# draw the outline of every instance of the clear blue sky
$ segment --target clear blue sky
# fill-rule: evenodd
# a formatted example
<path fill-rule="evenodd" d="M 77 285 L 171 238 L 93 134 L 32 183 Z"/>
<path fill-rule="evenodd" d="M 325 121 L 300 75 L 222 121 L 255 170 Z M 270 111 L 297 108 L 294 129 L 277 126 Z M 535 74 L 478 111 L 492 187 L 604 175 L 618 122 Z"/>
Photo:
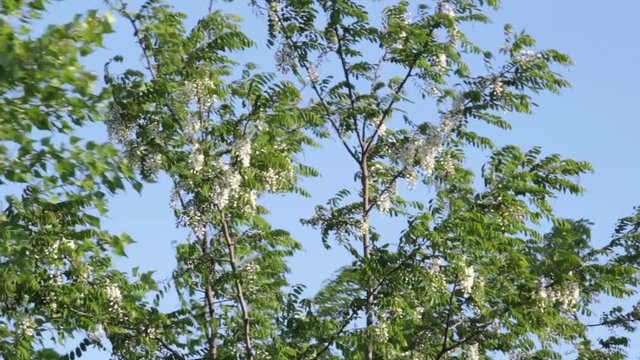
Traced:
<path fill-rule="evenodd" d="M 516 29 L 524 29 L 538 40 L 539 48 L 556 48 L 571 55 L 576 65 L 562 71 L 573 85 L 559 96 L 545 94 L 536 99 L 540 106 L 532 116 L 507 116 L 513 120 L 514 130 L 510 132 L 490 131 L 498 144 L 516 144 L 522 147 L 541 145 L 545 153 L 557 152 L 567 157 L 591 161 L 596 172 L 581 179 L 588 192 L 580 198 L 562 197 L 553 203 L 561 216 L 590 219 L 595 222 L 593 235 L 595 244 L 606 243 L 617 219 L 631 213 L 633 205 L 640 205 L 640 168 L 638 164 L 640 124 L 636 119 L 636 105 L 640 100 L 640 42 L 637 38 L 640 28 L 637 16 L 640 12 L 640 1 L 630 0 L 589 1 L 569 0 L 504 0 L 501 12 L 491 15 L 495 22 L 491 31 L 480 23 L 471 29 L 481 44 L 501 44 L 502 25 L 506 22 L 514 23 Z M 304 159 L 321 170 L 322 177 L 304 183 L 314 196 L 310 199 L 270 197 L 262 200 L 274 210 L 271 219 L 275 225 L 290 230 L 306 249 L 290 261 L 292 282 L 304 282 L 313 290 L 349 257 L 324 250 L 315 231 L 299 226 L 298 218 L 311 214 L 314 205 L 323 202 L 340 187 L 333 185 L 352 180 L 352 166 L 346 161 L 335 160 L 343 155 L 336 143 L 328 143 L 324 149 L 307 153 Z M 129 232 L 138 243 L 128 248 L 129 258 L 120 260 L 119 264 L 124 270 L 136 266 L 149 270 L 157 270 L 158 279 L 169 277 L 174 263 L 172 241 L 184 239 L 184 234 L 175 229 L 173 216 L 168 206 L 169 184 L 165 181 L 146 186 L 142 197 L 133 192 L 116 197 L 111 204 L 110 218 L 104 225 L 113 232 Z M 88 59 L 87 65 L 99 73 L 108 56 L 119 53 L 124 55 L 131 66 L 139 66 L 139 55 L 127 24 L 120 19 L 116 24 L 117 33 L 109 37 L 105 44 L 107 49 Z M 67 19 L 74 13 L 90 8 L 102 8 L 102 2 L 97 0 L 68 0 L 54 5 L 47 20 L 55 21 Z M 258 23 L 244 0 L 231 5 L 218 0 L 216 6 L 225 8 L 244 17 L 247 21 L 244 26 L 247 33 L 256 34 L 262 30 L 263 22 Z M 190 22 L 206 12 L 208 1 L 202 0 L 172 1 L 190 16 Z M 260 48 L 249 53 L 252 62 L 261 57 L 264 70 L 272 70 L 269 56 Z M 93 129 L 92 136 L 103 138 L 102 129 Z M 393 3 L 388 1 L 375 2 L 375 7 Z"/>

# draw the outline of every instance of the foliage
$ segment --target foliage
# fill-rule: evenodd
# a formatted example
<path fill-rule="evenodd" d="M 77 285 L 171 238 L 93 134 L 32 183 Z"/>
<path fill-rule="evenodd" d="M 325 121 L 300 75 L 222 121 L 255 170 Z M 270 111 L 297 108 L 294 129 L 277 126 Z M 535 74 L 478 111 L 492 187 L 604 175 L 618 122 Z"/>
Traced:
<path fill-rule="evenodd" d="M 538 50 L 533 38 L 506 25 L 504 43 L 495 51 L 479 47 L 463 32 L 471 23 L 490 23 L 487 13 L 500 7 L 496 0 L 400 1 L 384 8 L 380 25 L 364 3 L 348 0 L 254 0 L 249 3 L 263 21 L 279 74 L 258 71 L 256 63 L 240 61 L 248 48 L 259 46 L 240 30 L 240 18 L 212 8 L 189 29 L 185 16 L 161 0 L 149 0 L 134 11 L 123 1 L 106 1 L 111 13 L 100 15 L 94 11 L 35 36 L 24 26 L 40 18 L 46 1 L 7 1 L 2 3 L 0 83 L 4 113 L 0 116 L 0 180 L 10 194 L 0 219 L 2 302 L 0 353 L 8 359 L 59 358 L 58 344 L 78 343 L 66 357 L 72 359 L 107 338 L 114 359 L 477 359 L 505 355 L 518 359 L 555 359 L 570 351 L 579 359 L 623 359 L 639 316 L 638 305 L 612 308 L 595 321 L 595 304 L 605 297 L 622 299 L 627 306 L 638 287 L 640 213 L 621 219 L 610 242 L 600 249 L 592 245 L 589 220 L 558 218 L 551 204 L 560 194 L 582 194 L 577 178 L 592 170 L 588 163 L 511 145 L 497 148 L 491 139 L 471 130 L 477 122 L 509 130 L 511 112 L 532 113 L 537 92 L 558 92 L 568 85 L 557 69 L 572 63 L 568 56 L 555 50 Z M 355 184 L 346 184 L 302 223 L 318 230 L 327 249 L 342 245 L 354 257 L 311 298 L 304 297 L 304 285 L 288 285 L 286 259 L 302 247 L 285 229 L 276 229 L 264 218 L 270 211 L 260 201 L 265 194 L 312 196 L 299 185 L 300 179 L 320 175 L 303 156 L 308 147 L 338 143 L 352 163 Z M 172 283 L 161 289 L 149 273 L 123 273 L 112 267 L 111 255 L 122 255 L 131 238 L 101 231 L 100 218 L 106 214 L 106 199 L 128 183 L 141 192 L 141 180 L 154 181 L 161 172 L 172 182 L 171 203 L 177 226 L 189 230 L 189 236 L 177 245 Z M 91 86 L 95 76 L 83 70 L 80 58 L 101 45 L 102 36 L 111 32 L 112 13 L 129 24 L 145 64 L 140 69 L 116 53 L 104 68 L 105 88 L 96 92 Z M 112 145 L 79 138 L 76 130 L 104 118 Z M 173 312 L 161 312 L 161 300 L 171 291 L 176 291 L 181 306 Z M 384 216 L 406 225 L 398 238 L 378 224 Z M 487 156 L 482 169 L 474 173 L 466 158 L 471 151 Z M 590 328 L 609 327 L 611 337 L 596 340 Z M 431 198 L 423 198 L 425 188 L 433 189 Z M 125 70 L 115 72 L 116 63 L 123 63 Z"/>

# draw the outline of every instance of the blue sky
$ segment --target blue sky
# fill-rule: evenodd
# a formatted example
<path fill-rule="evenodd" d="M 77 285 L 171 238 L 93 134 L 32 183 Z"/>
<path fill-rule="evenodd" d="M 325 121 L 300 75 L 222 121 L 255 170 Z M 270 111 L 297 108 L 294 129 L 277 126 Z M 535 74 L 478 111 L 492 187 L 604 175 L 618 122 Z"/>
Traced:
<path fill-rule="evenodd" d="M 634 205 L 640 205 L 640 169 L 638 165 L 640 124 L 636 120 L 636 105 L 640 100 L 640 43 L 635 36 L 640 33 L 637 15 L 640 11 L 640 1 L 626 0 L 611 0 L 604 2 L 569 0 L 539 0 L 533 1 L 505 0 L 501 11 L 491 15 L 495 23 L 488 28 L 480 24 L 471 27 L 472 36 L 482 43 L 500 46 L 503 23 L 513 23 L 516 29 L 524 29 L 538 41 L 539 48 L 555 48 L 567 53 L 573 58 L 575 65 L 561 71 L 574 86 L 564 90 L 560 96 L 545 94 L 535 98 L 540 107 L 530 116 L 507 116 L 515 126 L 511 132 L 488 130 L 498 144 L 516 144 L 524 148 L 540 144 L 546 153 L 557 152 L 567 157 L 591 161 L 596 173 L 582 177 L 580 181 L 587 189 L 587 193 L 580 198 L 561 197 L 553 203 L 561 216 L 590 219 L 595 222 L 593 237 L 597 245 L 607 241 L 617 219 L 630 214 Z M 314 195 L 312 199 L 269 197 L 262 200 L 273 209 L 271 217 L 274 225 L 290 230 L 306 249 L 290 261 L 292 282 L 304 282 L 313 290 L 339 266 L 349 260 L 341 251 L 329 252 L 322 247 L 318 233 L 299 225 L 298 218 L 311 214 L 315 204 L 322 203 L 340 187 L 328 185 L 348 182 L 352 189 L 352 165 L 347 162 L 341 148 L 335 143 L 328 142 L 322 150 L 313 150 L 305 155 L 305 160 L 319 169 L 323 177 L 305 182 L 305 186 Z M 174 262 L 172 241 L 184 239 L 184 234 L 175 229 L 173 216 L 168 206 L 169 183 L 161 179 L 159 183 L 146 186 L 142 197 L 132 192 L 116 197 L 111 204 L 110 218 L 104 225 L 113 232 L 129 232 L 138 243 L 128 248 L 129 258 L 119 260 L 118 264 L 125 270 L 134 266 L 157 271 L 158 279 L 169 277 Z M 127 24 L 120 19 L 116 24 L 117 33 L 108 37 L 104 50 L 87 59 L 87 66 L 99 73 L 107 57 L 115 53 L 123 54 L 131 66 L 140 66 L 139 55 Z M 102 2 L 97 0 L 68 0 L 54 5 L 46 21 L 67 20 L 72 14 L 90 8 L 102 8 Z M 248 21 L 243 25 L 248 34 L 258 34 L 264 24 L 257 22 L 244 1 L 230 5 L 219 0 L 216 4 L 242 16 Z M 202 0 L 172 1 L 193 20 L 206 12 L 208 1 Z M 268 57 L 262 48 L 249 51 L 247 58 L 262 58 L 263 70 L 273 70 Z M 105 138 L 100 127 L 91 130 L 91 136 Z M 371 3 L 376 7 L 392 3 L 387 1 Z"/>

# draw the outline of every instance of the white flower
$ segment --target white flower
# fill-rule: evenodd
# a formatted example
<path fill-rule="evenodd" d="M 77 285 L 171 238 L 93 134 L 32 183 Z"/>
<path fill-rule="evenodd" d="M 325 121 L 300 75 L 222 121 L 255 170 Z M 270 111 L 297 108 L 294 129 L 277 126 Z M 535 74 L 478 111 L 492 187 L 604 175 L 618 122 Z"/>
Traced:
<path fill-rule="evenodd" d="M 523 50 L 514 55 L 514 60 L 518 63 L 522 64 L 523 63 L 529 62 L 533 60 L 539 59 L 542 57 L 541 54 L 535 52 L 530 50 Z"/>
<path fill-rule="evenodd" d="M 58 240 L 56 240 L 50 245 L 48 249 L 48 253 L 52 255 L 52 256 L 56 256 L 58 253 L 60 245 L 60 241 Z"/>
<path fill-rule="evenodd" d="M 446 70 L 447 66 L 447 55 L 443 53 L 439 53 L 437 56 L 436 60 L 436 64 L 438 68 L 442 71 Z"/>
<path fill-rule="evenodd" d="M 367 221 L 363 220 L 361 220 L 359 224 L 358 230 L 360 235 L 363 236 L 368 233 L 369 229 L 369 225 Z"/>
<path fill-rule="evenodd" d="M 428 268 L 429 273 L 433 275 L 441 275 L 442 273 L 441 269 L 442 261 L 440 258 L 434 258 Z"/>
<path fill-rule="evenodd" d="M 475 272 L 472 266 L 465 266 L 464 271 L 464 275 L 462 279 L 461 280 L 460 285 L 462 289 L 465 294 L 471 294 L 475 279 Z"/>
<path fill-rule="evenodd" d="M 391 205 L 391 196 L 389 192 L 390 191 L 385 191 L 378 196 L 376 202 L 376 206 L 380 212 L 380 213 L 385 214 L 389 212 Z"/>
<path fill-rule="evenodd" d="M 176 187 L 174 186 L 171 191 L 169 203 L 171 208 L 174 209 L 178 208 L 178 207 L 180 203 L 180 190 Z"/>
<path fill-rule="evenodd" d="M 446 0 L 440 2 L 438 8 L 438 12 L 449 17 L 455 17 L 455 11 L 451 5 Z"/>
<path fill-rule="evenodd" d="M 497 97 L 498 97 L 502 96 L 505 90 L 505 87 L 501 77 L 497 76 L 492 79 L 492 81 L 490 85 L 490 90 L 491 94 Z"/>
<path fill-rule="evenodd" d="M 63 237 L 60 245 L 65 248 L 72 250 L 74 250 L 76 249 L 76 245 L 74 241 Z"/>
<path fill-rule="evenodd" d="M 17 324 L 16 325 L 17 330 L 21 333 L 27 336 L 33 336 L 34 334 L 34 330 L 36 325 L 32 317 L 30 316 L 24 316 L 19 319 Z"/>
<path fill-rule="evenodd" d="M 278 13 L 280 10 L 280 6 L 278 2 L 276 1 L 272 1 L 269 8 L 268 13 L 269 19 L 273 26 L 275 31 L 276 31 L 280 30 L 282 25 L 279 19 Z"/>
<path fill-rule="evenodd" d="M 410 170 L 406 173 L 406 177 L 407 185 L 410 190 L 415 188 L 418 178 L 416 171 L 412 170 Z"/>
<path fill-rule="evenodd" d="M 412 23 L 412 19 L 411 18 L 412 14 L 409 12 L 407 12 L 403 15 L 402 22 L 405 25 L 410 25 Z"/>
<path fill-rule="evenodd" d="M 250 139 L 245 138 L 236 142 L 236 145 L 234 151 L 239 160 L 242 167 L 247 167 L 250 165 L 251 153 L 251 143 Z"/>
<path fill-rule="evenodd" d="M 549 295 L 547 290 L 546 287 L 541 285 L 538 289 L 537 292 L 537 296 L 545 300 L 549 298 Z"/>
<path fill-rule="evenodd" d="M 477 343 L 476 343 L 469 346 L 469 360 L 479 360 L 480 358 L 479 348 Z"/>
<path fill-rule="evenodd" d="M 190 205 L 187 210 L 186 221 L 187 219 L 187 224 L 193 231 L 197 238 L 202 239 L 206 235 L 207 223 L 205 218 L 198 209 L 194 206 Z"/>
<path fill-rule="evenodd" d="M 160 170 L 162 158 L 160 154 L 154 154 L 150 156 L 144 157 L 141 165 L 142 167 L 142 173 L 147 175 L 151 177 L 155 177 L 159 170 Z"/>
<path fill-rule="evenodd" d="M 567 311 L 573 308 L 576 304 L 580 294 L 580 289 L 578 284 L 574 282 L 566 284 L 565 288 L 564 288 L 559 291 L 558 300 L 563 310 Z"/>
<path fill-rule="evenodd" d="M 195 138 L 195 136 L 201 129 L 201 123 L 197 118 L 193 117 L 189 118 L 185 128 L 185 136 L 191 139 Z"/>
<path fill-rule="evenodd" d="M 227 187 L 220 187 L 217 183 L 214 187 L 214 189 L 212 197 L 213 202 L 220 208 L 224 208 L 228 203 L 230 198 L 230 189 Z"/>
<path fill-rule="evenodd" d="M 387 130 L 386 124 L 384 122 L 379 125 L 377 133 L 380 136 L 384 136 Z"/>
<path fill-rule="evenodd" d="M 89 265 L 85 263 L 81 263 L 77 268 L 78 273 L 77 277 L 80 282 L 84 284 L 86 284 L 89 280 L 92 274 L 92 273 L 91 269 Z"/>
<path fill-rule="evenodd" d="M 513 46 L 509 43 L 503 43 L 500 48 L 499 51 L 502 53 L 507 53 L 511 51 L 512 47 Z"/>
<path fill-rule="evenodd" d="M 205 161 L 204 155 L 200 149 L 199 145 L 195 144 L 192 148 L 189 157 L 189 163 L 193 172 L 198 172 L 203 169 L 204 163 L 204 159 Z"/>
<path fill-rule="evenodd" d="M 426 140 L 421 142 L 420 150 L 419 151 L 421 158 L 420 166 L 427 175 L 432 174 L 435 167 L 436 162 L 436 158 L 439 154 L 441 150 L 441 145 L 439 137 L 432 135 Z"/>
<path fill-rule="evenodd" d="M 388 341 L 389 339 L 388 327 L 387 327 L 386 323 L 382 322 L 381 323 L 374 327 L 373 328 L 373 337 L 377 340 L 375 341 L 380 342 L 382 343 Z"/>
<path fill-rule="evenodd" d="M 436 97 L 441 97 L 443 94 L 441 90 L 436 86 L 434 85 L 430 85 L 432 86 L 429 86 L 428 92 L 431 96 Z"/>
<path fill-rule="evenodd" d="M 313 83 L 314 83 L 318 80 L 319 74 L 317 66 L 313 66 L 309 68 L 308 75 L 308 80 Z"/>
<path fill-rule="evenodd" d="M 193 81 L 187 82 L 185 86 L 184 91 L 187 97 L 196 101 L 201 107 L 206 108 L 208 107 L 217 101 L 217 96 L 211 91 L 214 89 L 215 85 L 212 80 L 204 78 L 206 79 L 200 79 Z"/>
<path fill-rule="evenodd" d="M 444 156 L 442 159 L 443 168 L 443 172 L 445 176 L 450 176 L 454 174 L 455 172 L 455 164 L 452 158 L 448 156 Z"/>
<path fill-rule="evenodd" d="M 264 176 L 265 176 L 265 186 L 267 190 L 272 192 L 276 192 L 282 189 L 284 183 L 289 181 L 295 176 L 293 167 L 289 166 L 284 170 L 277 170 L 272 168 L 268 169 Z"/>
<path fill-rule="evenodd" d="M 105 334 L 104 330 L 101 324 L 99 324 L 88 334 L 88 337 L 92 342 L 96 343 L 100 342 L 101 339 Z"/>
<path fill-rule="evenodd" d="M 415 158 L 417 154 L 418 148 L 418 143 L 415 139 L 411 139 L 407 144 L 402 150 L 399 157 L 400 162 L 408 169 L 413 169 Z"/>
<path fill-rule="evenodd" d="M 253 209 L 256 207 L 257 195 L 257 191 L 255 190 L 251 190 L 249 193 L 248 197 L 249 203 L 250 208 Z"/>
<path fill-rule="evenodd" d="M 105 287 L 105 293 L 110 303 L 113 307 L 117 307 L 120 303 L 122 299 L 122 296 L 119 288 L 116 284 L 110 283 L 108 283 Z"/>
<path fill-rule="evenodd" d="M 132 139 L 135 131 L 135 126 L 125 119 L 124 112 L 120 106 L 115 103 L 110 106 L 108 117 L 106 120 L 107 132 L 110 140 L 122 144 L 126 143 Z"/>
<path fill-rule="evenodd" d="M 276 61 L 276 67 L 280 72 L 284 73 L 288 73 L 294 67 L 295 63 L 294 54 L 290 49 L 283 45 L 277 50 L 275 55 Z"/>
<path fill-rule="evenodd" d="M 259 265 L 254 263 L 255 262 L 249 262 L 242 267 L 242 271 L 247 279 L 250 280 L 254 280 L 257 278 L 257 274 L 260 270 L 260 266 Z"/>
<path fill-rule="evenodd" d="M 236 172 L 231 172 L 233 173 L 229 174 L 227 180 L 228 182 L 226 187 L 233 193 L 237 191 L 240 187 L 242 178 L 240 174 Z"/>

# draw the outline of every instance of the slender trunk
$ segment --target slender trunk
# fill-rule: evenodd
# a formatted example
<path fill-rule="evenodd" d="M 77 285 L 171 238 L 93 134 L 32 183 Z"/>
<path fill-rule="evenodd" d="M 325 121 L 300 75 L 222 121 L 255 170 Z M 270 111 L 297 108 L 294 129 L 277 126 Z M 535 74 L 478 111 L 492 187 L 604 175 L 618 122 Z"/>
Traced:
<path fill-rule="evenodd" d="M 369 178 L 367 162 L 367 154 L 363 153 L 360 166 L 362 174 L 361 182 L 362 190 L 362 219 L 364 230 L 362 235 L 363 255 L 365 262 L 370 258 L 371 247 L 369 233 Z M 372 290 L 368 285 L 365 290 L 366 300 L 366 306 L 365 310 L 366 316 L 366 321 L 367 341 L 364 356 L 365 360 L 373 360 L 373 341 L 371 332 L 371 328 L 374 324 L 373 311 L 373 303 L 374 299 Z"/>
<path fill-rule="evenodd" d="M 235 245 L 233 241 L 224 215 L 221 212 L 222 220 L 221 219 L 223 231 L 229 254 L 229 260 L 234 274 L 236 278 L 235 282 L 236 294 L 238 302 L 242 315 L 245 346 L 248 360 L 254 360 L 254 356 L 252 347 L 251 328 L 248 306 L 245 299 L 241 280 L 238 275 L 237 262 L 235 251 Z"/>
<path fill-rule="evenodd" d="M 209 354 L 212 360 L 217 359 L 217 330 L 215 306 L 215 299 L 212 288 L 210 284 L 210 277 L 215 275 L 215 263 L 211 259 L 211 274 L 207 273 L 204 277 L 205 283 L 205 304 L 208 311 L 209 319 L 209 324 L 208 326 L 209 330 L 207 336 L 207 340 L 209 344 Z M 204 259 L 209 260 L 209 246 L 207 233 L 206 231 L 201 241 L 201 247 Z"/>

